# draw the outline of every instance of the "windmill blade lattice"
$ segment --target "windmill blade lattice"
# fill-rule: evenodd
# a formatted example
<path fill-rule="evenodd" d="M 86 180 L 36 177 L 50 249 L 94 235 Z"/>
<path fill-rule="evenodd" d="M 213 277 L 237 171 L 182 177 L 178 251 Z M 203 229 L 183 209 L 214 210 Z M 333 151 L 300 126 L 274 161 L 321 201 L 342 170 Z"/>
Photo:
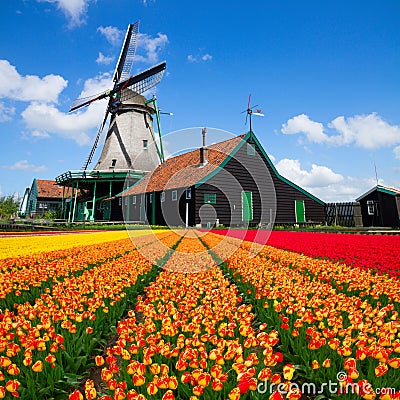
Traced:
<path fill-rule="evenodd" d="M 167 63 L 163 62 L 137 75 L 130 78 L 126 81 L 126 85 L 122 85 L 122 89 L 127 88 L 131 89 L 131 91 L 122 92 L 121 100 L 125 101 L 133 97 L 137 94 L 142 94 L 149 90 L 158 84 L 161 80 L 163 76 Z"/>
<path fill-rule="evenodd" d="M 129 24 L 121 52 L 114 75 L 113 80 L 116 84 L 129 78 L 133 64 L 136 50 L 137 43 L 137 39 L 139 27 L 139 20 L 133 24 Z"/>

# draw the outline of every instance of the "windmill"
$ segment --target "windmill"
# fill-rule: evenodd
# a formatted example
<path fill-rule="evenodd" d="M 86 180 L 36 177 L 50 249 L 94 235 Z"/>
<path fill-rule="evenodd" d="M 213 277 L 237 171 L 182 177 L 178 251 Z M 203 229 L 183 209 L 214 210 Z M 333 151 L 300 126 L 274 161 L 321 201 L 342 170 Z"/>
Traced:
<path fill-rule="evenodd" d="M 162 62 L 150 68 L 135 75 L 130 75 L 134 60 L 137 42 L 139 23 L 129 24 L 113 78 L 114 84 L 113 88 L 92 96 L 75 100 L 71 105 L 70 113 L 101 99 L 108 99 L 105 115 L 101 124 L 90 152 L 81 169 L 86 171 L 91 163 L 109 115 L 111 116 L 107 134 L 100 157 L 93 170 L 107 170 L 111 169 L 149 171 L 155 168 L 164 158 L 161 141 L 161 134 L 159 116 L 160 112 L 155 99 L 147 100 L 142 94 L 152 88 L 160 82 L 166 67 L 166 62 Z M 156 140 L 153 127 L 153 114 L 156 114 L 159 138 Z M 153 142 L 155 146 L 150 146 Z"/>
<path fill-rule="evenodd" d="M 244 113 L 246 112 L 246 117 L 245 126 L 247 123 L 248 116 L 249 118 L 250 123 L 249 130 L 252 131 L 252 117 L 253 115 L 257 116 L 264 117 L 264 114 L 261 113 L 261 109 L 256 109 L 256 112 L 253 111 L 254 108 L 258 107 L 258 105 L 250 106 L 251 102 L 251 94 L 249 94 L 248 101 L 247 109 L 241 112 Z"/>

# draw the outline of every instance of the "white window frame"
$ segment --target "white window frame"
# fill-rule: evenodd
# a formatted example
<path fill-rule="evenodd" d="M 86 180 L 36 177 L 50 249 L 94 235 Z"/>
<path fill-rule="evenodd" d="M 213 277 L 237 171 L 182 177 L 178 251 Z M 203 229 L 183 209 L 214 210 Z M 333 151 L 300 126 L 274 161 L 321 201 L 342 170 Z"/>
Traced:
<path fill-rule="evenodd" d="M 368 215 L 372 216 L 375 215 L 375 204 L 373 200 L 367 200 L 367 211 Z"/>
<path fill-rule="evenodd" d="M 165 191 L 164 191 L 160 193 L 160 202 L 165 202 Z"/>
<path fill-rule="evenodd" d="M 172 201 L 177 201 L 177 196 L 178 198 L 177 194 L 177 190 L 173 190 L 171 193 L 171 197 Z"/>
<path fill-rule="evenodd" d="M 186 200 L 190 200 L 191 198 L 191 188 L 186 188 L 185 194 L 186 196 Z"/>
<path fill-rule="evenodd" d="M 136 205 L 136 195 L 132 196 L 132 204 L 135 205 Z"/>

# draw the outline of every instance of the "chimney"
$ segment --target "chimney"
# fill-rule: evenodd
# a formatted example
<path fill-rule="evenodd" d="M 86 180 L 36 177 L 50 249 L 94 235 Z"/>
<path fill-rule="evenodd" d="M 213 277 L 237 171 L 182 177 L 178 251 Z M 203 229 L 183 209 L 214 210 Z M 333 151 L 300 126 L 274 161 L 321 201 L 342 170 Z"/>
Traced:
<path fill-rule="evenodd" d="M 202 146 L 200 149 L 200 165 L 203 166 L 207 164 L 208 162 L 208 149 L 206 146 L 206 128 L 203 128 L 202 131 Z"/>

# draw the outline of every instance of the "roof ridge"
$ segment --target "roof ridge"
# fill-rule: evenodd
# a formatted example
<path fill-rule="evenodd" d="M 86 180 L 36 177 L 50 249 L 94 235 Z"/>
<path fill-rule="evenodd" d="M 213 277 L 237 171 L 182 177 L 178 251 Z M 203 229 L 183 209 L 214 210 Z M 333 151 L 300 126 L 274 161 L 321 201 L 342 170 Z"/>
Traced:
<path fill-rule="evenodd" d="M 208 149 L 210 149 L 214 150 L 213 146 L 214 147 L 239 138 L 243 138 L 247 135 L 245 134 L 241 134 L 228 139 L 222 140 L 224 141 L 217 142 L 207 146 Z M 193 153 L 199 151 L 199 150 L 201 147 L 201 146 L 194 149 L 177 155 L 166 159 L 165 162 L 157 166 L 157 168 L 161 167 L 163 164 L 169 161 L 171 161 L 179 157 Z"/>

